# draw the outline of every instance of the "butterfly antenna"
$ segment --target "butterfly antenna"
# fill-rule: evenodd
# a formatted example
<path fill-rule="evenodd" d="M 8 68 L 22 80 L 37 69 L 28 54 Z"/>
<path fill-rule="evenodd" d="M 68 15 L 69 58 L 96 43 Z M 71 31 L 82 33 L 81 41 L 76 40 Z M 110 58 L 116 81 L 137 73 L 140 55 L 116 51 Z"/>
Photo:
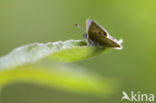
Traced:
<path fill-rule="evenodd" d="M 75 26 L 85 32 L 85 29 L 80 26 L 81 25 L 75 24 Z"/>

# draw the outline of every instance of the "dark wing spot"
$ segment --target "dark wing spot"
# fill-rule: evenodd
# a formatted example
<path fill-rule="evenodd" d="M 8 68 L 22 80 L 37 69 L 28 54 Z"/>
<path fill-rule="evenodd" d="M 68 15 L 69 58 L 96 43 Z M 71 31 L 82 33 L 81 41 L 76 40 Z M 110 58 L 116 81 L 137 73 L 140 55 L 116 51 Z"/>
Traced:
<path fill-rule="evenodd" d="M 104 34 L 102 35 L 107 36 L 107 33 L 105 32 L 102 33 Z"/>
<path fill-rule="evenodd" d="M 97 34 L 102 35 L 102 33 L 100 32 Z"/>
<path fill-rule="evenodd" d="M 105 32 L 100 31 L 102 32 L 100 32 L 99 30 L 98 34 L 101 35 L 107 36 L 107 33 Z"/>

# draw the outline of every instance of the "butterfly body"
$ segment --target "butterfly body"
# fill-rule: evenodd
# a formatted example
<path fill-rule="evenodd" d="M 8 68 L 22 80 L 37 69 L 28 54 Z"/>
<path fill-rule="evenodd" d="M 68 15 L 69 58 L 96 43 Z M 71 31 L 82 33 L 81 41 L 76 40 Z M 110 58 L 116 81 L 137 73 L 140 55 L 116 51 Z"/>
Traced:
<path fill-rule="evenodd" d="M 111 37 L 110 35 L 109 37 L 109 33 L 103 28 L 94 21 L 90 20 L 87 20 L 86 25 L 87 26 L 86 33 L 84 36 L 85 39 L 87 39 L 89 45 L 96 46 L 104 48 L 104 47 L 117 48 L 122 48 L 119 42 Z"/>

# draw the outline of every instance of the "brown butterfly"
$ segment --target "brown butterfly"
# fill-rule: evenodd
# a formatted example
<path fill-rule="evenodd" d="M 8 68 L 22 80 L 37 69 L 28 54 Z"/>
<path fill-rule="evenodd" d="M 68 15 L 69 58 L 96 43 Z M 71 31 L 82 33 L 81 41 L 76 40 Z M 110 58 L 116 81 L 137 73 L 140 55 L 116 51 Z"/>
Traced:
<path fill-rule="evenodd" d="M 96 46 L 103 48 L 105 47 L 116 48 L 121 49 L 122 47 L 120 43 L 120 42 L 115 39 L 112 38 L 106 30 L 99 25 L 94 21 L 88 19 L 86 22 L 86 34 L 84 34 L 84 38 L 87 39 L 89 45 Z"/>

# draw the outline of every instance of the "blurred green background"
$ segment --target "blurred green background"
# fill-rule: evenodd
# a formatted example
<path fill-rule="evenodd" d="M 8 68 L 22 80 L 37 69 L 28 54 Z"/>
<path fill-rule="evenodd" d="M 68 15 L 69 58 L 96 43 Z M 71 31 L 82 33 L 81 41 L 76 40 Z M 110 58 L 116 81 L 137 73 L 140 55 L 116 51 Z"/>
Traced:
<path fill-rule="evenodd" d="M 156 1 L 152 0 L 107 0 L 76 0 L 78 1 L 70 0 L 4 0 L 0 0 L 0 57 L 10 52 L 14 48 L 23 45 L 36 42 L 44 42 L 73 39 L 82 39 L 83 30 L 78 29 L 74 26 L 75 22 L 85 28 L 85 20 L 88 18 L 98 21 L 109 33 L 109 34 L 118 39 L 123 38 L 124 42 L 123 45 L 124 49 L 120 51 L 112 50 L 102 55 L 88 59 L 84 61 L 76 62 L 79 64 L 90 69 L 92 71 L 96 72 L 105 77 L 109 77 L 119 79 L 121 86 L 117 93 L 108 97 L 103 99 L 103 98 L 88 96 L 65 92 L 60 90 L 53 90 L 46 87 L 35 84 L 21 83 L 17 83 L 11 84 L 5 87 L 0 97 L 3 101 L 2 103 L 59 103 L 117 103 L 121 102 L 122 90 L 129 91 L 140 91 L 144 93 L 156 93 L 156 75 L 156 45 L 156 29 L 155 31 L 156 23 Z"/>

